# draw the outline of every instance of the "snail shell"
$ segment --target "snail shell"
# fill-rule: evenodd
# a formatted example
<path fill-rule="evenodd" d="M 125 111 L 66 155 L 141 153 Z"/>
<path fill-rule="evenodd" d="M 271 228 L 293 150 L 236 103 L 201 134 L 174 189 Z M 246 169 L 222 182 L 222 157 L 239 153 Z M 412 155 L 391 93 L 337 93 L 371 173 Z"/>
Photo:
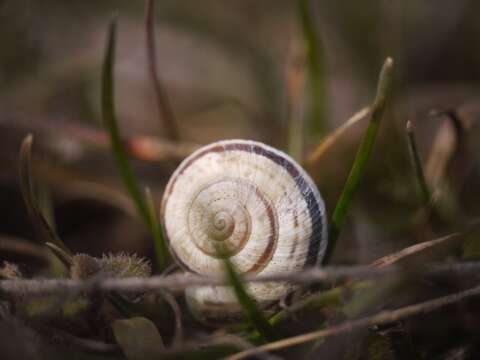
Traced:
<path fill-rule="evenodd" d="M 314 183 L 305 171 L 288 155 L 262 143 L 243 140 L 228 140 L 214 143 L 197 150 L 182 162 L 170 179 L 165 191 L 161 207 L 161 217 L 165 234 L 171 250 L 181 267 L 190 272 L 210 276 L 222 274 L 224 265 L 216 250 L 219 243 L 239 273 L 268 275 L 293 272 L 316 265 L 322 258 L 326 249 L 327 237 L 325 206 L 320 194 Z M 233 292 L 228 286 L 188 288 L 186 292 L 187 303 L 198 317 L 208 321 L 236 316 L 240 309 Z M 247 286 L 248 291 L 263 308 L 280 299 L 294 289 L 294 285 L 287 283 L 252 283 Z"/>

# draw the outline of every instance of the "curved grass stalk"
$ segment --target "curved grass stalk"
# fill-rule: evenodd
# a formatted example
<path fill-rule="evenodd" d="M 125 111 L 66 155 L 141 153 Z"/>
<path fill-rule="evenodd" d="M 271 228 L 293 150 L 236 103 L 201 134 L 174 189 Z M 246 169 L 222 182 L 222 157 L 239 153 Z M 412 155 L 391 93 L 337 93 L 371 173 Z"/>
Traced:
<path fill-rule="evenodd" d="M 335 248 L 336 242 L 344 224 L 351 202 L 365 171 L 366 165 L 371 154 L 381 120 L 383 116 L 387 101 L 392 85 L 392 75 L 393 61 L 391 58 L 387 58 L 380 73 L 376 97 L 373 104 L 368 127 L 361 144 L 358 150 L 351 170 L 339 199 L 333 213 L 329 229 L 329 242 L 324 260 L 324 263 L 328 263 Z"/>
<path fill-rule="evenodd" d="M 164 267 L 166 263 L 168 255 L 168 250 L 160 230 L 160 226 L 156 217 L 150 208 L 142 193 L 132 170 L 121 139 L 114 110 L 114 88 L 113 75 L 114 55 L 116 39 L 116 22 L 112 21 L 110 25 L 109 30 L 106 49 L 102 71 L 102 108 L 103 122 L 109 133 L 110 140 L 112 151 L 117 167 L 125 186 L 133 201 L 138 212 L 151 232 L 154 238 L 155 250 L 157 262 L 160 269 Z"/>
<path fill-rule="evenodd" d="M 31 149 L 33 141 L 33 137 L 30 133 L 23 141 L 20 150 L 20 169 L 19 173 L 21 190 L 28 212 L 33 224 L 40 235 L 44 243 L 51 243 L 65 254 L 65 258 L 59 257 L 62 262 L 66 265 L 68 264 L 68 259 L 71 259 L 72 254 L 57 234 L 54 228 L 50 224 L 41 210 L 39 206 L 38 201 L 34 193 L 34 188 L 31 171 Z M 58 254 L 54 252 L 54 254 L 58 256 Z"/>

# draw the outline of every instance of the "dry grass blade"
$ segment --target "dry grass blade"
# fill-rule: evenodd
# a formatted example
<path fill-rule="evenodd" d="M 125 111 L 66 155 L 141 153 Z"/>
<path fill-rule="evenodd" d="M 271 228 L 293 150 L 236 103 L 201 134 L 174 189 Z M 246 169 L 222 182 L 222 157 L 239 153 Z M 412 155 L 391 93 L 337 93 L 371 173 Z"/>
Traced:
<path fill-rule="evenodd" d="M 256 348 L 240 352 L 228 358 L 230 360 L 239 360 L 256 354 L 261 352 L 278 350 L 298 345 L 319 339 L 350 332 L 356 329 L 375 325 L 388 323 L 437 310 L 445 306 L 459 302 L 468 298 L 480 295 L 480 285 L 473 288 L 460 292 L 431 300 L 390 311 L 383 311 L 373 316 L 351 321 L 324 329 L 273 342 Z"/>
<path fill-rule="evenodd" d="M 146 42 L 148 65 L 152 82 L 156 96 L 156 100 L 160 117 L 160 120 L 167 132 L 167 138 L 173 141 L 179 141 L 179 133 L 171 104 L 169 100 L 168 95 L 163 86 L 158 75 L 156 64 L 155 37 L 154 24 L 154 0 L 147 0 L 146 3 L 145 22 Z"/>
<path fill-rule="evenodd" d="M 472 151 L 468 141 L 468 137 L 471 124 L 460 116 L 455 109 L 443 111 L 435 111 L 430 114 L 445 119 L 436 134 L 428 159 L 426 167 L 426 177 L 431 189 L 435 190 L 434 196 L 435 200 L 443 198 L 448 198 L 461 191 L 469 174 L 472 170 L 473 166 Z M 455 211 L 458 209 L 453 209 L 449 211 Z"/>
<path fill-rule="evenodd" d="M 406 125 L 406 129 L 409 149 L 410 154 L 415 170 L 417 178 L 422 194 L 424 203 L 429 205 L 431 201 L 431 192 L 426 181 L 422 165 L 419 154 L 417 148 L 413 126 L 410 120 L 408 120 Z"/>
<path fill-rule="evenodd" d="M 30 217 L 36 229 L 40 235 L 44 243 L 51 242 L 70 256 L 72 255 L 70 251 L 63 243 L 41 212 L 36 199 L 34 192 L 31 169 L 31 149 L 33 141 L 33 136 L 30 134 L 23 140 L 20 151 L 20 172 L 19 172 L 21 191 Z"/>
<path fill-rule="evenodd" d="M 370 157 L 383 114 L 386 107 L 386 103 L 392 87 L 392 75 L 393 61 L 391 58 L 387 58 L 380 73 L 378 84 L 376 97 L 372 109 L 369 124 L 352 166 L 351 170 L 339 199 L 334 210 L 330 224 L 329 231 L 329 241 L 324 261 L 327 264 L 335 248 L 336 242 L 345 221 L 351 202 L 360 182 L 365 170 L 367 162 Z"/>
<path fill-rule="evenodd" d="M 131 168 L 124 148 L 121 139 L 115 114 L 114 101 L 114 90 L 113 73 L 114 57 L 116 38 L 116 22 L 112 21 L 110 25 L 109 30 L 106 49 L 102 71 L 102 109 L 103 121 L 105 126 L 109 132 L 112 151 L 116 164 L 126 188 L 135 204 L 138 212 L 153 235 L 157 261 L 159 268 L 163 268 L 166 263 L 168 255 L 168 250 L 160 230 L 160 226 L 157 218 L 153 214 L 148 204 L 140 190 L 139 186 Z"/>
<path fill-rule="evenodd" d="M 454 131 L 456 128 L 456 117 L 452 117 L 448 112 L 441 112 L 432 114 L 438 116 L 445 116 L 448 121 L 443 122 L 435 135 L 435 138 L 426 163 L 425 175 L 429 184 L 432 189 L 438 189 L 447 175 L 447 171 L 448 165 L 461 141 L 458 131 Z"/>
<path fill-rule="evenodd" d="M 410 256 L 434 246 L 448 241 L 462 238 L 463 234 L 459 233 L 455 233 L 437 239 L 431 240 L 410 246 L 392 254 L 390 254 L 374 261 L 371 265 L 375 267 L 380 268 L 391 265 L 406 257 Z"/>
<path fill-rule="evenodd" d="M 347 121 L 337 128 L 323 139 L 321 141 L 311 153 L 308 157 L 306 161 L 306 165 L 309 169 L 315 166 L 318 162 L 337 140 L 350 128 L 361 120 L 365 118 L 369 113 L 371 108 L 368 105 L 351 116 Z"/>

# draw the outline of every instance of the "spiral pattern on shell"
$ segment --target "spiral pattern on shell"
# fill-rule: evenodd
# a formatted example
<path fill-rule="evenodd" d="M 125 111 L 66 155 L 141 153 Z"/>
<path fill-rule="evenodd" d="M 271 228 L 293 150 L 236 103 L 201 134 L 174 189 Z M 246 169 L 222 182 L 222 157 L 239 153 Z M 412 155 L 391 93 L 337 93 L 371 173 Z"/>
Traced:
<path fill-rule="evenodd" d="M 324 203 L 317 188 L 306 172 L 286 154 L 262 143 L 243 140 L 228 140 L 214 143 L 201 148 L 184 160 L 172 176 L 166 188 L 162 202 L 161 215 L 164 230 L 173 254 L 183 268 L 189 271 L 204 275 L 219 275 L 223 270 L 223 264 L 217 253 L 218 245 L 222 246 L 239 273 L 253 273 L 265 275 L 297 271 L 316 264 L 323 257 L 327 243 L 326 219 Z M 249 290 L 258 301 L 277 300 L 292 288 L 287 284 L 249 284 Z M 234 302 L 233 295 L 225 287 L 217 287 L 208 294 L 206 288 L 195 289 L 199 297 L 230 298 Z"/>

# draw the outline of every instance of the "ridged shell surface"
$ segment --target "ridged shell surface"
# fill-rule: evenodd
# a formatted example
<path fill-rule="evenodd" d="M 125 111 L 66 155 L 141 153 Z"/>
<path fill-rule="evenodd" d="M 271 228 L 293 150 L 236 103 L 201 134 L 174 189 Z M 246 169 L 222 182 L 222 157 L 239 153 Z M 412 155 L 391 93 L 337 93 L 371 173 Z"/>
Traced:
<path fill-rule="evenodd" d="M 223 270 L 223 262 L 217 255 L 218 243 L 222 245 L 238 271 L 242 273 L 253 273 L 265 275 L 292 272 L 317 264 L 324 254 L 327 243 L 325 207 L 319 192 L 310 177 L 296 162 L 283 152 L 258 142 L 242 140 L 228 140 L 214 143 L 199 149 L 182 162 L 169 181 L 162 201 L 161 214 L 164 230 L 172 252 L 182 267 L 189 271 L 204 275 L 219 275 Z M 277 300 L 292 288 L 287 284 L 258 284 L 249 284 L 249 289 L 258 301 Z M 229 298 L 234 302 L 233 295 L 226 287 L 196 289 L 197 301 L 212 299 Z"/>

